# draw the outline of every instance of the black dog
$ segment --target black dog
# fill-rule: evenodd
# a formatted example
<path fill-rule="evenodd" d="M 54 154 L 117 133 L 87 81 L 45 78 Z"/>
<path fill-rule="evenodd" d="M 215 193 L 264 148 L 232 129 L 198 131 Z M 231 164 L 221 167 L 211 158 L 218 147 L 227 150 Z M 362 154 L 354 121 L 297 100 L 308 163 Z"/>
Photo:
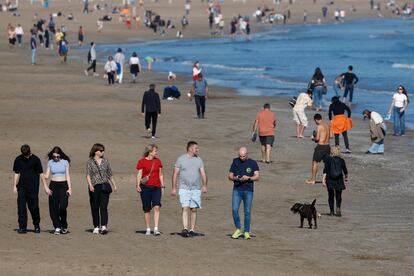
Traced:
<path fill-rule="evenodd" d="M 291 210 L 294 214 L 299 213 L 301 218 L 301 223 L 300 228 L 303 228 L 303 223 L 305 218 L 307 218 L 310 230 L 312 227 L 312 217 L 314 220 L 315 224 L 314 229 L 318 228 L 317 227 L 317 212 L 315 207 L 316 199 L 310 204 L 308 203 L 303 204 L 299 203 L 295 203 L 292 207 Z"/>

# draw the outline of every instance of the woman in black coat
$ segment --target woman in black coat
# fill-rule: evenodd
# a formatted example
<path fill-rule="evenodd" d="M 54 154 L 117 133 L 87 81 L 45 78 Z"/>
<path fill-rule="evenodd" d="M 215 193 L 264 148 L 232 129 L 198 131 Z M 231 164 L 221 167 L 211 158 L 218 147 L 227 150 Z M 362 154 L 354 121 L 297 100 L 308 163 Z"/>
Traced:
<path fill-rule="evenodd" d="M 335 215 L 334 210 L 334 202 L 336 198 L 336 216 L 340 217 L 341 213 L 342 191 L 346 189 L 345 183 L 346 185 L 348 182 L 348 172 L 345 161 L 340 156 L 340 147 L 336 146 L 331 148 L 331 153 L 329 158 L 325 162 L 324 172 L 323 177 L 322 184 L 327 187 L 328 193 L 328 199 L 330 210 L 330 214 L 331 216 Z"/>

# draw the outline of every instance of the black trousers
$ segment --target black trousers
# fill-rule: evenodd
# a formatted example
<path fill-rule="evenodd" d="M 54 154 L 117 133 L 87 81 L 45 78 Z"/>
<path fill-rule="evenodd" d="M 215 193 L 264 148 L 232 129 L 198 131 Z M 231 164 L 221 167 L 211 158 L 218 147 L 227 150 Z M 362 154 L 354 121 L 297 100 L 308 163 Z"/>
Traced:
<path fill-rule="evenodd" d="M 197 116 L 200 118 L 204 118 L 205 108 L 205 96 L 203 96 L 195 95 L 195 99 L 196 107 Z"/>
<path fill-rule="evenodd" d="M 68 227 L 67 220 L 67 214 L 68 200 L 69 196 L 67 195 L 68 185 L 67 181 L 55 182 L 57 181 L 51 181 L 49 187 L 53 194 L 49 198 L 49 210 L 52 221 L 54 228 L 62 228 L 66 229 Z"/>
<path fill-rule="evenodd" d="M 344 141 L 346 149 L 349 149 L 349 142 L 347 134 L 347 131 L 343 132 L 342 134 Z M 339 146 L 339 134 L 334 134 L 335 138 L 335 145 L 338 146 Z"/>
<path fill-rule="evenodd" d="M 146 129 L 150 128 L 152 121 L 152 136 L 155 136 L 157 123 L 158 113 L 156 112 L 146 112 L 145 115 L 145 125 Z"/>
<path fill-rule="evenodd" d="M 114 80 L 115 74 L 114 72 L 107 72 L 108 78 L 108 84 L 114 84 Z"/>
<path fill-rule="evenodd" d="M 93 70 L 94 73 L 96 73 L 96 60 L 92 60 L 91 64 L 87 69 L 87 71 Z"/>
<path fill-rule="evenodd" d="M 330 212 L 333 213 L 334 211 L 334 202 L 336 198 L 336 207 L 339 208 L 341 207 L 342 197 L 342 190 L 329 189 L 328 187 L 328 201 L 330 209 Z"/>
<path fill-rule="evenodd" d="M 27 229 L 27 207 L 31 214 L 34 226 L 38 226 L 40 222 L 39 200 L 38 199 L 39 188 L 32 189 L 28 189 L 24 187 L 19 187 L 20 185 L 18 187 L 17 206 L 18 204 L 18 221 L 20 229 Z"/>
<path fill-rule="evenodd" d="M 94 228 L 102 226 L 107 225 L 108 221 L 108 209 L 107 211 L 109 200 L 110 194 L 108 193 L 103 193 L 102 190 L 102 184 L 98 184 L 94 186 L 94 191 L 92 195 L 92 213 Z"/>

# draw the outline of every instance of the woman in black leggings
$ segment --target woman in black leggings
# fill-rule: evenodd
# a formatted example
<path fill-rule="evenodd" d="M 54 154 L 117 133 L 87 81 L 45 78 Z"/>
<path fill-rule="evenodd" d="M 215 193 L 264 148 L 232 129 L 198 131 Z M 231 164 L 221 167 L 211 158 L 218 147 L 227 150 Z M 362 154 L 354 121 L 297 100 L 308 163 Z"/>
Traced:
<path fill-rule="evenodd" d="M 342 191 L 346 189 L 345 183 L 346 185 L 348 182 L 348 171 L 344 160 L 340 156 L 340 147 L 336 146 L 331 148 L 331 153 L 329 158 L 325 162 L 324 172 L 323 177 L 322 184 L 327 187 L 328 193 L 328 199 L 330 210 L 330 216 L 335 215 L 334 210 L 334 204 L 336 199 L 336 216 L 341 217 Z"/>

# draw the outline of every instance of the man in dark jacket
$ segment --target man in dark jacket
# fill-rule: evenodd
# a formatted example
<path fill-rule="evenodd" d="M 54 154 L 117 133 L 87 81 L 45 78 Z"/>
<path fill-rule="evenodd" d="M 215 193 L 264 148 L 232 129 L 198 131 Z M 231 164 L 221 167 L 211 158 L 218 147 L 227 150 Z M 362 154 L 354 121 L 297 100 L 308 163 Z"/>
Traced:
<path fill-rule="evenodd" d="M 151 88 L 149 90 L 145 92 L 143 96 L 141 109 L 142 115 L 145 115 L 145 126 L 147 130 L 147 135 L 148 139 L 152 134 L 153 139 L 157 138 L 155 137 L 157 121 L 158 116 L 160 116 L 161 112 L 161 107 L 160 98 L 158 94 L 155 90 L 155 84 L 150 84 L 149 88 Z M 152 130 L 150 126 L 152 120 Z"/>

